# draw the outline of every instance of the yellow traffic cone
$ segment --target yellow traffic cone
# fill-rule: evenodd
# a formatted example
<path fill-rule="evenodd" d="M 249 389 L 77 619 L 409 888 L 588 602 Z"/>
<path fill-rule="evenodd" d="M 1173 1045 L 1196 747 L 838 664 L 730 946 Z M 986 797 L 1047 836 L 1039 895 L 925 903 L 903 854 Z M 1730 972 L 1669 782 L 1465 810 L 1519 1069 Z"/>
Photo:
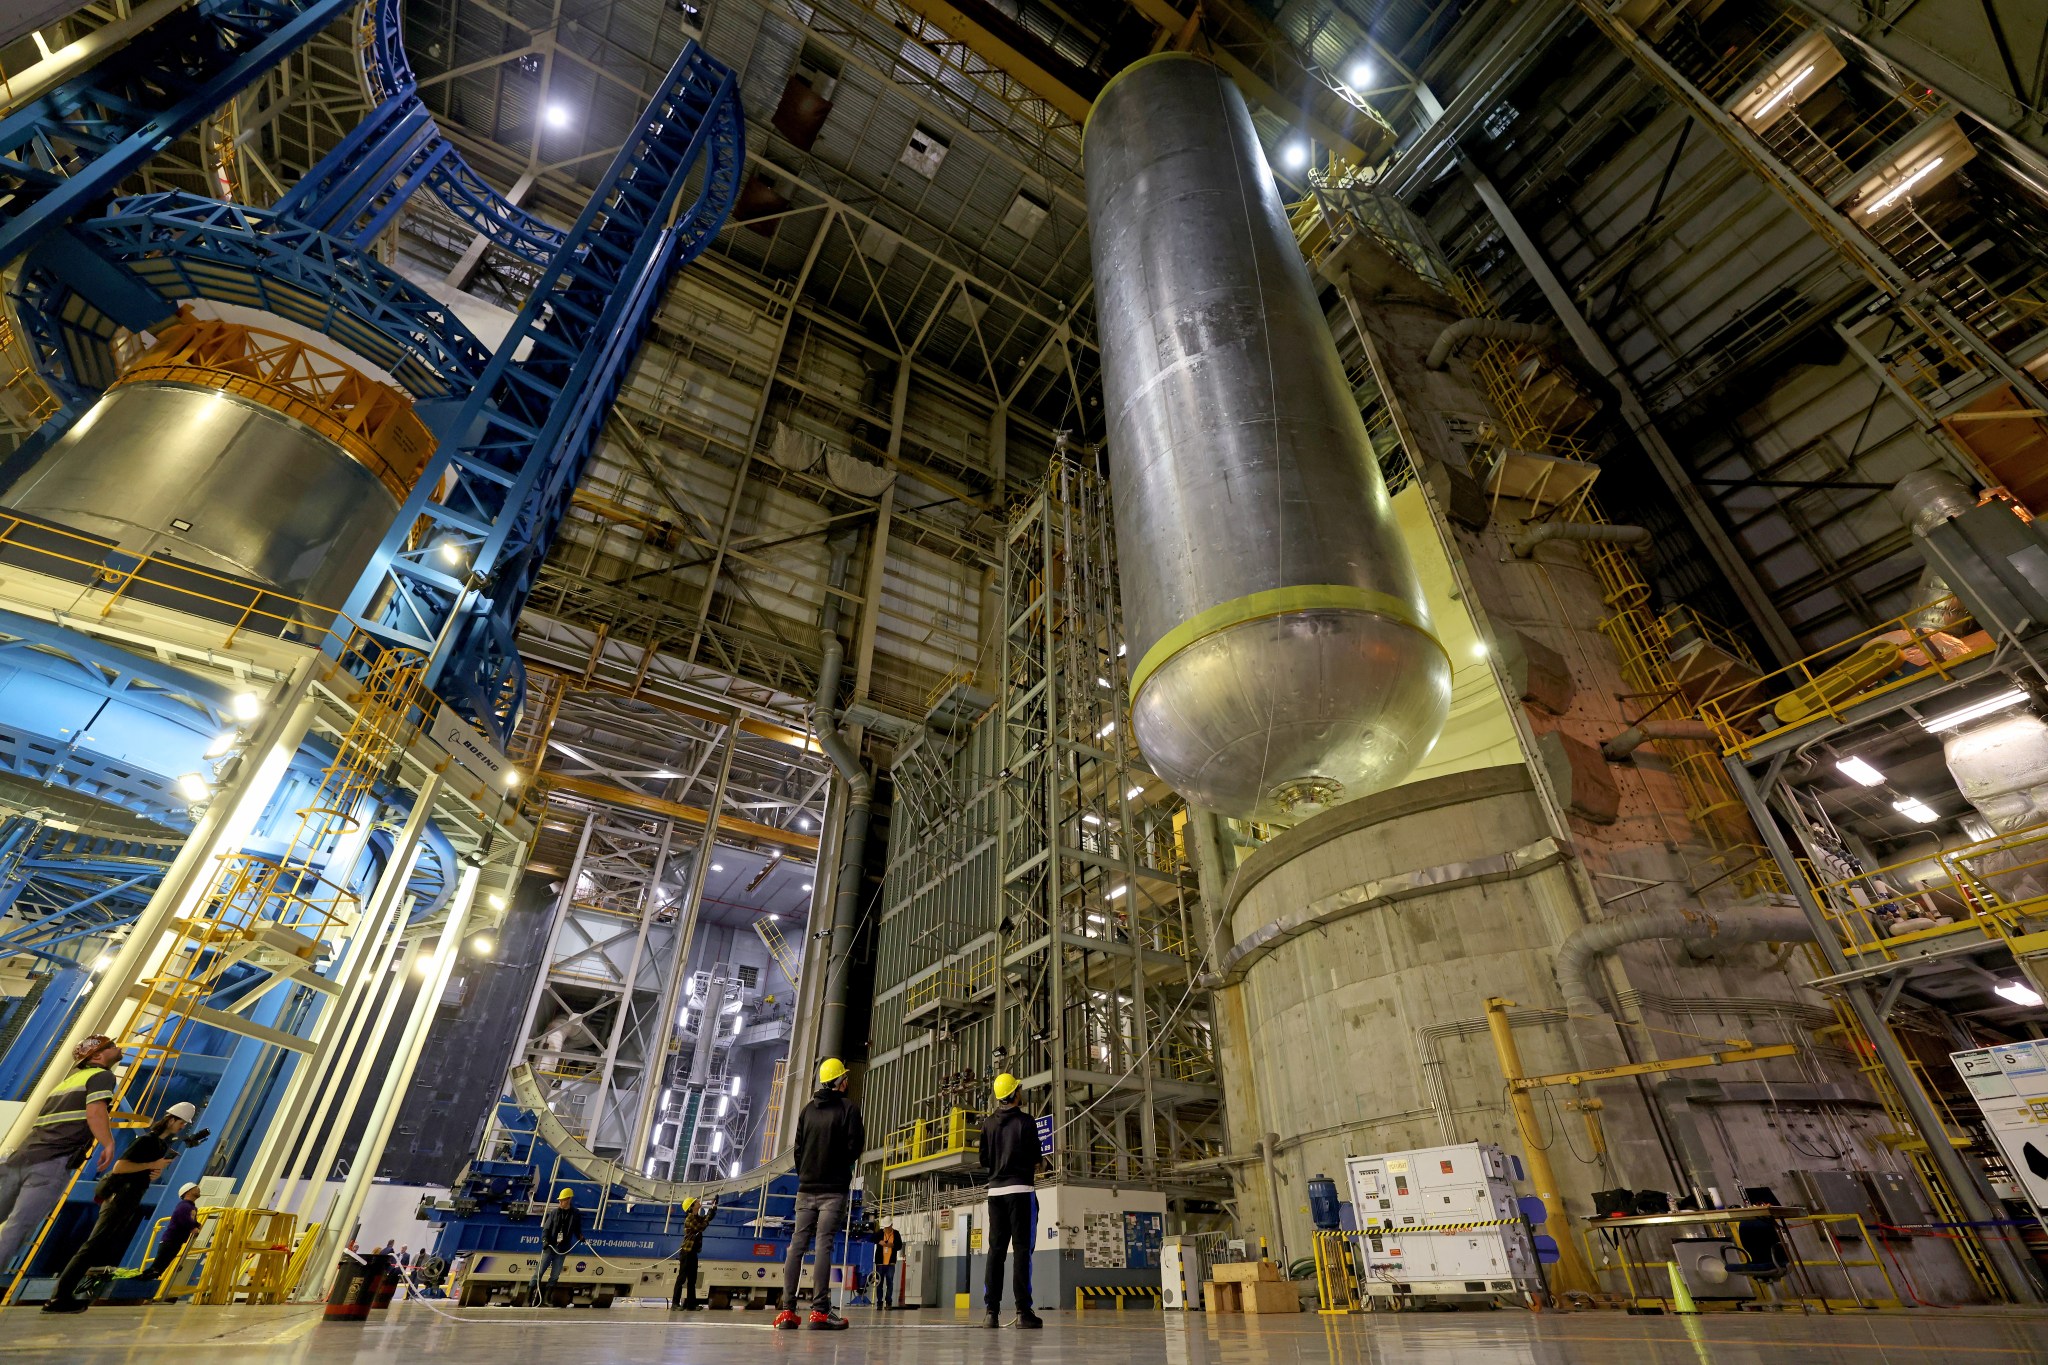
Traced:
<path fill-rule="evenodd" d="M 1698 1309 L 1685 1284 L 1678 1263 L 1670 1260 L 1667 1265 L 1671 1288 L 1671 1298 L 1674 1305 L 1674 1311 L 1679 1314 L 1694 1315 L 1698 1314 Z"/>

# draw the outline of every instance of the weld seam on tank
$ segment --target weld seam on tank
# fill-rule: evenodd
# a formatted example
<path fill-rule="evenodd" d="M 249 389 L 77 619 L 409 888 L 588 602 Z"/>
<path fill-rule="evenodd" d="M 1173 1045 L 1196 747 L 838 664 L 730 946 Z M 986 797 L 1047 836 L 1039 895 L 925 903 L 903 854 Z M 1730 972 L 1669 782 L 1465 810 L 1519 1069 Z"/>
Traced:
<path fill-rule="evenodd" d="M 1322 584 L 1269 589 L 1220 603 L 1175 626 L 1148 649 L 1130 675 L 1133 700 L 1159 668 L 1187 647 L 1240 625 L 1299 612 L 1316 611 L 1352 611 L 1381 616 L 1416 630 L 1442 651 L 1441 643 L 1404 603 L 1389 594 L 1344 585 Z"/>

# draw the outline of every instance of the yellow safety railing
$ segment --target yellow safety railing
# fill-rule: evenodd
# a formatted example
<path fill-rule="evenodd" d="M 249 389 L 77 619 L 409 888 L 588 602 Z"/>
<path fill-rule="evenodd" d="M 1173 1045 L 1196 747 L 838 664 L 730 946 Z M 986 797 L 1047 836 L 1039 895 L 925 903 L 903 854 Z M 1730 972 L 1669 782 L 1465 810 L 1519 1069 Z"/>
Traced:
<path fill-rule="evenodd" d="M 932 1159 L 966 1152 L 978 1143 L 980 1112 L 955 1106 L 943 1119 L 918 1119 L 893 1131 L 885 1147 L 884 1172 Z"/>
<path fill-rule="evenodd" d="M 780 1132 L 783 1110 L 783 1095 L 789 1059 L 785 1056 L 776 1063 L 770 1085 L 769 1100 L 764 1119 L 759 1151 L 764 1155 L 775 1151 Z"/>
<path fill-rule="evenodd" d="M 906 990 L 905 1010 L 912 1010 L 941 999 L 971 999 L 994 987 L 997 970 L 997 948 L 992 944 L 985 951 L 972 958 L 946 964 L 911 984 Z"/>
<path fill-rule="evenodd" d="M 0 394 L 8 399 L 22 424 L 30 429 L 40 425 L 57 411 L 58 402 L 18 344 L 19 338 L 8 310 L 0 306 Z"/>
<path fill-rule="evenodd" d="M 1927 941 L 1970 931 L 2011 940 L 2038 930 L 2048 919 L 2048 822 L 1921 858 L 1895 863 L 1847 878 L 1811 881 L 1813 892 L 1850 958 L 1861 961 L 1896 960 L 1918 954 Z"/>
<path fill-rule="evenodd" d="M 1957 667 L 1991 652 L 1995 644 L 1983 631 L 1959 636 L 1915 623 L 1945 606 L 1939 602 L 1916 608 L 1703 703 L 1699 716 L 1715 729 L 1727 753 L 1744 756 L 1768 735 L 1782 736 L 1785 727 L 1843 720 L 1849 708 L 1886 694 L 1929 673 L 1948 677 Z"/>
<path fill-rule="evenodd" d="M 1683 687 L 1670 658 L 1673 623 L 1651 611 L 1652 591 L 1625 547 L 1610 543 L 1590 543 L 1583 547 L 1585 560 L 1598 577 L 1608 612 L 1599 627 L 1616 649 L 1625 683 L 1636 696 L 1658 700 L 1642 719 L 1681 715 L 1684 704 Z M 1715 861 L 1722 868 L 1713 879 L 1730 876 L 1743 894 L 1781 893 L 1789 889 L 1777 865 L 1764 848 L 1713 743 L 1662 739 L 1655 742 L 1685 796 L 1688 817 L 1715 851 Z M 1601 522 L 1598 505 L 1589 498 L 1581 509 L 1580 519 Z M 1690 612 L 1681 625 L 1695 630 L 1704 618 Z"/>

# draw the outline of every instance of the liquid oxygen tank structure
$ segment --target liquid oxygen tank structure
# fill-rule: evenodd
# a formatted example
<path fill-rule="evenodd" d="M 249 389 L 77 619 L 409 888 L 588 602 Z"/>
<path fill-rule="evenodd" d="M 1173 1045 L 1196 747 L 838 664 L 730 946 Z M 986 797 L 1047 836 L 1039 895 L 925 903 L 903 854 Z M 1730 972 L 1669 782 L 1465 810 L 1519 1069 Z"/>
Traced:
<path fill-rule="evenodd" d="M 1192 802 L 1237 817 L 1299 817 L 1399 782 L 1437 739 L 1450 702 L 1450 666 L 1433 630 L 1364 427 L 1244 100 L 1230 78 L 1202 58 L 1174 52 L 1142 60 L 1110 82 L 1090 114 L 1083 141 L 1135 740 L 1153 769 Z"/>

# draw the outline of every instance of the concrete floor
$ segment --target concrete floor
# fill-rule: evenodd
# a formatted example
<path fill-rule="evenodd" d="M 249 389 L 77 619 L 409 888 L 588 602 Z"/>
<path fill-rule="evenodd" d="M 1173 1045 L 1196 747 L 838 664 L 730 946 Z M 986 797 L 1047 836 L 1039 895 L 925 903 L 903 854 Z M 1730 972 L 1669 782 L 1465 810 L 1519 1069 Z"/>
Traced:
<path fill-rule="evenodd" d="M 1043 1333 L 990 1332 L 938 1312 L 891 1314 L 884 1326 L 871 1311 L 853 1309 L 851 1331 L 773 1333 L 762 1315 L 675 1318 L 660 1310 L 461 1310 L 458 1314 L 415 1304 L 399 1306 L 366 1325 L 324 1324 L 315 1309 L 100 1308 L 80 1317 L 54 1318 L 29 1308 L 0 1313 L 0 1358 L 62 1359 L 68 1365 L 179 1359 L 220 1365 L 435 1362 L 456 1365 L 574 1365 L 589 1362 L 766 1365 L 781 1359 L 839 1365 L 1014 1365 L 1038 1361 L 1083 1365 L 1446 1365 L 1452 1362 L 1620 1365 L 1779 1365 L 1783 1362 L 1955 1362 L 2048 1361 L 2048 1313 L 1968 1309 L 1834 1316 L 1719 1314 L 1693 1319 L 1629 1317 L 1618 1312 L 1557 1316 L 1510 1312 L 1380 1315 L 1327 1320 L 1311 1315 L 1257 1318 L 1103 1313 L 1050 1313 Z"/>

